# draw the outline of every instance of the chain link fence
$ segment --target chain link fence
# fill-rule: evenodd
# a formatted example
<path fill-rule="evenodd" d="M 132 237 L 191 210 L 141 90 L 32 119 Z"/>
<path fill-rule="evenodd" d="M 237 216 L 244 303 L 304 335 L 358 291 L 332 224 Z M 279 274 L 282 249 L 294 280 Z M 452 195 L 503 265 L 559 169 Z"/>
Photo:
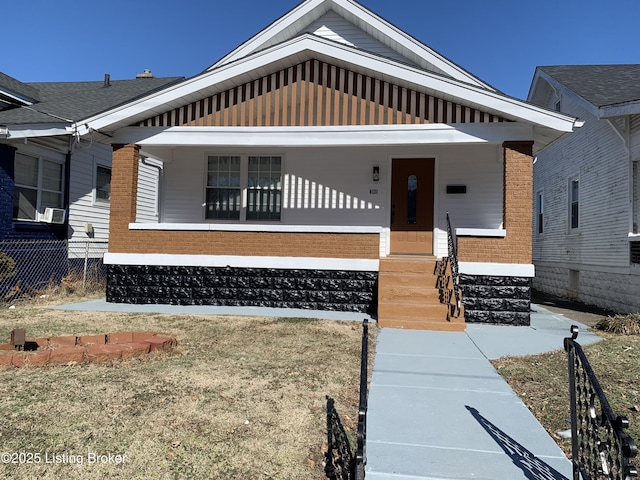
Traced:
<path fill-rule="evenodd" d="M 104 287 L 106 278 L 106 268 L 103 263 L 103 256 L 107 249 L 107 241 L 88 240 L 84 241 L 68 240 L 17 240 L 0 242 L 0 302 L 10 302 L 14 300 L 56 292 L 70 293 L 94 291 Z"/>

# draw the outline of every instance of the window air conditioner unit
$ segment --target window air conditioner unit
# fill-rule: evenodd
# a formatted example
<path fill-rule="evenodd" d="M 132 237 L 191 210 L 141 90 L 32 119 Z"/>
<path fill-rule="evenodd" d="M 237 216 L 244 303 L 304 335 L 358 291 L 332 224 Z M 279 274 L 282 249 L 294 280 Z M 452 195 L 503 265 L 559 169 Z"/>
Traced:
<path fill-rule="evenodd" d="M 45 210 L 41 220 L 46 223 L 55 224 L 63 224 L 65 220 L 65 210 L 57 208 L 45 208 Z"/>

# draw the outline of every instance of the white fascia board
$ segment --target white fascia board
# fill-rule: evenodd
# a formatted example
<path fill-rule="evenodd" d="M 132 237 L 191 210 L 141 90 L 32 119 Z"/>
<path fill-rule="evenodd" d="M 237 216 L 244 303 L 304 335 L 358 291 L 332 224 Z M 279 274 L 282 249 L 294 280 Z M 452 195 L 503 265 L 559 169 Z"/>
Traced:
<path fill-rule="evenodd" d="M 88 133 L 87 126 L 96 130 L 107 129 L 113 126 L 131 124 L 133 117 L 142 115 L 149 117 L 166 111 L 168 104 L 191 96 L 195 99 L 200 99 L 197 93 L 214 85 L 291 57 L 310 52 L 358 66 L 371 75 L 400 81 L 428 90 L 441 97 L 464 104 L 485 109 L 492 113 L 510 118 L 551 128 L 560 132 L 571 132 L 574 128 L 575 118 L 556 112 L 541 108 L 502 94 L 418 69 L 341 44 L 310 35 L 304 35 L 284 44 L 255 54 L 250 57 L 205 73 L 162 91 L 96 116 L 77 122 L 76 126 L 81 134 Z"/>
<path fill-rule="evenodd" d="M 564 96 L 568 97 L 579 104 L 589 112 L 595 116 L 599 115 L 597 107 L 551 76 L 538 68 L 532 82 L 532 87 L 538 86 L 537 79 L 541 78 L 554 88 L 555 92 L 559 92 Z M 530 91 L 528 98 L 533 96 L 534 92 Z"/>
<path fill-rule="evenodd" d="M 317 18 L 310 13 L 319 7 L 326 0 L 307 0 L 297 6 L 269 25 L 212 65 L 206 71 L 211 71 L 220 67 L 248 56 L 258 50 L 266 44 L 273 38 L 306 16 L 309 16 L 310 22 Z M 317 17 L 321 16 L 325 11 L 322 11 Z"/>
<path fill-rule="evenodd" d="M 72 131 L 68 124 L 48 124 L 36 125 L 30 124 L 32 125 L 8 125 L 8 134 L 7 139 L 17 139 L 39 137 L 57 136 L 64 135 L 71 135 Z"/>
<path fill-rule="evenodd" d="M 443 144 L 477 144 L 481 143 L 500 144 L 505 141 L 533 141 L 533 127 L 525 124 L 503 122 L 499 123 L 457 124 L 453 125 L 439 124 L 388 125 L 376 126 L 276 127 L 130 127 L 121 129 L 116 132 L 112 142 L 119 144 L 135 143 L 143 147 L 150 146 L 223 146 L 298 147 L 412 145 Z"/>
<path fill-rule="evenodd" d="M 532 264 L 517 264 L 495 263 L 473 262 L 459 262 L 458 266 L 460 274 L 481 276 L 498 276 L 521 277 L 535 277 L 535 266 Z"/>
<path fill-rule="evenodd" d="M 33 105 L 33 102 L 25 97 L 23 97 L 15 93 L 11 92 L 7 90 L 0 89 L 0 94 L 1 94 L 5 97 L 12 99 L 17 102 L 20 103 L 25 106 L 29 106 Z"/>
<path fill-rule="evenodd" d="M 624 116 L 640 114 L 640 101 L 634 101 L 621 104 L 599 107 L 597 116 L 602 119 Z"/>
<path fill-rule="evenodd" d="M 506 229 L 491 229 L 469 228 L 456 228 L 455 231 L 456 236 L 486 237 L 498 237 L 498 238 L 506 236 Z"/>
<path fill-rule="evenodd" d="M 287 269 L 324 270 L 379 271 L 379 260 L 375 259 L 322 258 L 310 257 L 275 257 L 253 256 L 226 256 L 204 255 L 155 254 L 104 253 L 103 263 L 109 265 L 142 265 L 165 266 L 233 267 L 242 268 L 264 268 Z"/>

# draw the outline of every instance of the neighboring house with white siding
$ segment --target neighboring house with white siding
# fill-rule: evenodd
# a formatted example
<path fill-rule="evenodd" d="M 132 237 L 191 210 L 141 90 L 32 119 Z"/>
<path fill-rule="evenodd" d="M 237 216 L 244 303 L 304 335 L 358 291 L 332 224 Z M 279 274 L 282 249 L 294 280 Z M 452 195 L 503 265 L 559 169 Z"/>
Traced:
<path fill-rule="evenodd" d="M 112 150 L 96 132 L 79 138 L 71 125 L 80 118 L 109 109 L 180 80 L 181 78 L 154 78 L 147 74 L 133 80 L 110 80 L 108 74 L 102 82 L 50 82 L 24 83 L 0 72 L 0 240 L 5 251 L 11 248 L 10 256 L 14 257 L 21 268 L 28 264 L 20 258 L 34 255 L 33 249 L 44 241 L 90 241 L 103 244 L 104 251 L 109 234 L 109 215 L 111 195 L 111 164 Z M 139 211 L 146 221 L 157 220 L 157 192 L 160 173 L 158 168 L 140 164 L 141 173 Z M 58 263 L 48 256 L 86 256 L 87 248 L 65 250 L 68 243 L 57 242 L 59 246 L 37 255 L 39 266 Z M 12 281 L 20 281 L 23 289 L 27 277 L 19 272 Z M 43 283 L 49 280 L 51 273 L 43 270 L 41 275 Z M 98 258 L 103 255 L 96 250 L 91 256 Z"/>
<path fill-rule="evenodd" d="M 96 131 L 110 137 L 114 152 L 110 232 L 107 295 L 109 302 L 266 306 L 376 313 L 380 326 L 463 330 L 465 322 L 529 324 L 531 277 L 531 218 L 532 154 L 577 127 L 575 118 L 508 97 L 353 0 L 305 0 L 201 73 L 180 83 L 74 124 L 82 136 Z M 163 162 L 159 221 L 142 220 L 136 209 L 140 154 Z M 448 244 L 447 211 L 457 238 L 459 277 Z M 453 285 L 462 286 L 462 316 L 452 301 Z"/>
<path fill-rule="evenodd" d="M 534 289 L 620 312 L 640 312 L 640 65 L 577 65 L 537 67 L 528 98 L 530 102 L 577 117 L 584 121 L 584 126 L 574 133 L 555 142 L 538 154 L 534 166 L 533 260 L 536 267 L 536 276 L 533 283 Z"/>

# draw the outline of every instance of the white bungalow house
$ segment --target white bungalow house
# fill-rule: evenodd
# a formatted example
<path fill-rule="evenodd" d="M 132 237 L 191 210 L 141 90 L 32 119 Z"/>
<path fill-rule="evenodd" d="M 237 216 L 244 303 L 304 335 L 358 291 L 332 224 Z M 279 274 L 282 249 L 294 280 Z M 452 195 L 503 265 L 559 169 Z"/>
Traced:
<path fill-rule="evenodd" d="M 464 321 L 522 324 L 529 323 L 530 285 L 535 272 L 531 260 L 532 154 L 576 127 L 575 118 L 506 96 L 353 0 L 306 0 L 193 78 L 76 123 L 80 134 L 106 135 L 113 147 L 113 168 L 107 299 L 112 302 L 270 306 L 376 312 L 381 326 L 417 328 L 464 329 Z M 161 206 L 158 222 L 136 221 L 138 158 L 142 155 L 163 162 Z M 456 234 L 464 313 L 458 317 L 449 305 L 451 285 L 433 275 L 448 270 L 441 260 L 448 257 L 447 211 Z"/>
<path fill-rule="evenodd" d="M 640 65 L 575 65 L 537 67 L 528 97 L 532 103 L 578 117 L 584 121 L 584 126 L 576 133 L 560 140 L 538 154 L 534 167 L 535 212 L 533 230 L 533 261 L 537 269 L 533 287 L 540 291 L 625 313 L 640 311 L 640 164 Z"/>

